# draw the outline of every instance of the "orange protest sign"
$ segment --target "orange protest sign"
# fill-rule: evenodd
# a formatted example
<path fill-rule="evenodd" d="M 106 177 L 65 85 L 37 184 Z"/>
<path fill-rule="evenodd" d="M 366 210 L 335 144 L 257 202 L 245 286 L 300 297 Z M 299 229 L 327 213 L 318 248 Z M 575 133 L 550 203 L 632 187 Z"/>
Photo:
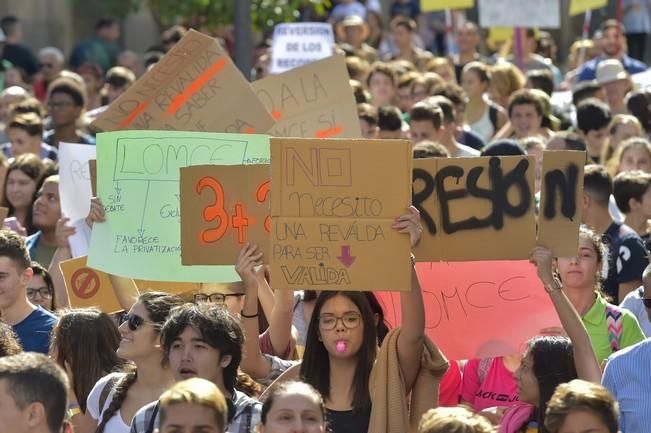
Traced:
<path fill-rule="evenodd" d="M 183 265 L 235 265 L 240 251 L 247 242 L 258 244 L 262 251 L 267 251 L 268 235 L 271 226 L 269 209 L 270 173 L 270 165 L 227 166 L 217 165 L 182 167 L 180 171 L 181 225 L 181 252 Z"/>
<path fill-rule="evenodd" d="M 411 144 L 403 140 L 337 140 L 283 139 L 273 138 L 271 146 L 272 163 L 271 188 L 272 192 L 271 211 L 272 219 L 270 264 L 274 288 L 285 289 L 318 289 L 322 287 L 334 290 L 377 290 L 383 288 L 394 290 L 407 290 L 411 287 L 410 268 L 410 247 L 408 237 L 391 228 L 395 218 L 404 213 L 411 196 Z"/>
<path fill-rule="evenodd" d="M 540 334 L 542 329 L 560 326 L 560 321 L 550 300 L 537 277 L 535 267 L 527 261 L 489 261 L 485 262 L 458 262 L 418 263 L 416 267 L 423 294 L 426 318 L 425 325 L 427 335 L 433 340 L 448 359 L 457 360 L 500 356 L 520 352 L 528 339 Z M 385 319 L 392 326 L 398 326 L 402 323 L 399 293 L 375 293 L 383 307 Z"/>
<path fill-rule="evenodd" d="M 72 308 L 93 307 L 97 307 L 107 313 L 113 313 L 122 310 L 114 291 L 113 287 L 106 273 L 90 268 L 86 266 L 86 256 L 60 262 L 60 267 L 63 275 L 70 304 Z M 138 293 L 133 293 L 133 298 L 137 297 Z"/>
<path fill-rule="evenodd" d="M 217 40 L 191 29 L 167 54 L 132 86 L 112 103 L 93 123 L 94 127 L 105 132 L 123 129 L 203 131 L 207 132 L 260 133 L 267 131 L 274 121 L 253 93 L 250 85 L 242 75 Z"/>
<path fill-rule="evenodd" d="M 333 138 L 362 138 L 355 100 L 349 82 L 344 56 L 336 55 L 291 70 L 281 74 L 273 75 L 252 83 L 256 95 L 270 113 L 276 122 L 268 132 L 274 137 Z"/>
<path fill-rule="evenodd" d="M 570 257 L 575 256 L 578 249 L 578 236 L 581 219 L 584 165 L 586 160 L 586 152 L 574 152 L 544 151 L 543 156 L 543 171 L 540 209 L 538 221 L 538 243 L 552 250 L 557 257 Z"/>
<path fill-rule="evenodd" d="M 112 284 L 107 273 L 91 268 L 86 266 L 87 257 L 83 256 L 61 262 L 60 268 L 63 275 L 70 304 L 73 308 L 96 307 L 107 313 L 113 313 L 122 310 L 117 298 Z M 159 282 L 143 280 L 133 280 L 140 292 L 153 291 L 160 291 L 178 294 L 199 291 L 200 284 L 194 283 Z M 138 291 L 130 294 L 135 299 L 138 295 Z"/>

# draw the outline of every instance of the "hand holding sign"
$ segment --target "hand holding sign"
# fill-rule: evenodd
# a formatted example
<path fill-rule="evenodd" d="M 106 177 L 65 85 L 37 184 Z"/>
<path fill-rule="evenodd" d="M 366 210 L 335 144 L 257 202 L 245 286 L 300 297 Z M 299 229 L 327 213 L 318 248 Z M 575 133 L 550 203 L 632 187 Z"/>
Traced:
<path fill-rule="evenodd" d="M 68 238 L 76 233 L 76 229 L 67 225 L 71 218 L 63 217 L 57 221 L 55 230 L 56 244 L 57 248 L 69 248 Z"/>
<path fill-rule="evenodd" d="M 537 246 L 531 251 L 530 262 L 536 265 L 538 276 L 545 286 L 550 285 L 554 283 L 554 278 L 552 268 L 553 255 L 551 250 L 545 247 Z"/>
<path fill-rule="evenodd" d="M 258 284 L 258 276 L 255 270 L 256 267 L 262 265 L 262 259 L 263 253 L 259 251 L 257 246 L 247 243 L 240 253 L 237 262 L 235 269 L 244 284 L 246 290 L 257 290 Z"/>
<path fill-rule="evenodd" d="M 413 249 L 420 241 L 422 234 L 422 227 L 420 223 L 420 212 L 413 206 L 408 206 L 408 212 L 398 217 L 392 226 L 392 228 L 396 229 L 401 233 L 409 233 L 411 246 Z"/>
<path fill-rule="evenodd" d="M 104 208 L 101 201 L 98 197 L 92 197 L 91 200 L 90 208 L 88 216 L 86 218 L 86 222 L 88 226 L 92 228 L 95 222 L 101 223 L 105 222 L 105 213 Z"/>

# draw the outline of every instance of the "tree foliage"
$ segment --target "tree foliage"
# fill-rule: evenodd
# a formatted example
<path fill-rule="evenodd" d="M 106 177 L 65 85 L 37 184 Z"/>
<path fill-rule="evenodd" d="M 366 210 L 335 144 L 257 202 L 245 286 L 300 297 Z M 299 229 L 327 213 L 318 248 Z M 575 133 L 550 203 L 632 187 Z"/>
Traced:
<path fill-rule="evenodd" d="M 101 0 L 99 3 L 105 13 L 124 18 L 130 14 L 138 11 L 141 7 L 146 6 L 153 12 L 161 25 L 167 26 L 181 22 L 200 28 L 214 29 L 224 25 L 233 23 L 235 7 L 235 2 L 240 0 Z M 251 20 L 254 29 L 267 33 L 276 23 L 297 21 L 302 11 L 309 10 L 318 15 L 324 15 L 327 7 L 331 4 L 331 0 L 251 0 Z M 71 0 L 79 6 L 85 0 Z"/>

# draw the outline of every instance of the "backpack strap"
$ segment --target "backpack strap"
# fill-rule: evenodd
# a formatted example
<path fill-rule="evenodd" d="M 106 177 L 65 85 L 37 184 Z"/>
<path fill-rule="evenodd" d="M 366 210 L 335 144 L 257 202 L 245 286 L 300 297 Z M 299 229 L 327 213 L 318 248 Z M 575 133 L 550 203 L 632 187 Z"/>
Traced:
<path fill-rule="evenodd" d="M 160 403 L 160 399 L 155 406 L 149 423 L 145 433 L 153 433 L 154 431 L 156 418 L 159 411 Z"/>
<path fill-rule="evenodd" d="M 122 377 L 117 375 L 110 378 L 105 385 L 101 393 L 99 398 L 99 402 L 98 413 L 102 413 L 106 402 L 110 393 L 115 387 L 118 382 Z"/>
<path fill-rule="evenodd" d="M 481 359 L 478 365 L 478 372 L 479 384 L 481 385 L 485 380 L 493 360 L 493 358 L 484 358 L 482 359 Z"/>
<path fill-rule="evenodd" d="M 606 321 L 611 349 L 613 353 L 621 349 L 621 340 L 623 332 L 623 310 L 619 307 L 606 302 L 605 314 L 606 316 Z"/>
<path fill-rule="evenodd" d="M 488 110 L 489 108 L 489 118 L 492 125 L 495 131 L 496 133 L 498 129 L 498 111 L 496 107 L 494 105 L 490 104 Z"/>

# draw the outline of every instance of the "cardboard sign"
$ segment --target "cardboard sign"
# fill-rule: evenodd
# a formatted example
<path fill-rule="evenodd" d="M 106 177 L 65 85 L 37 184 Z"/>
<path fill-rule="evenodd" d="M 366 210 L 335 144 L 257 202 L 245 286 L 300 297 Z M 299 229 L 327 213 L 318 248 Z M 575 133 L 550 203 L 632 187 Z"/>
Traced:
<path fill-rule="evenodd" d="M 404 213 L 411 197 L 411 144 L 403 140 L 332 140 L 278 139 L 274 138 L 271 145 L 272 161 L 272 219 L 270 264 L 275 289 L 381 290 L 409 290 L 411 286 L 409 237 L 391 228 L 395 218 Z"/>
<path fill-rule="evenodd" d="M 474 0 L 420 0 L 420 7 L 423 12 L 427 12 L 444 10 L 453 9 L 468 9 L 474 7 Z"/>
<path fill-rule="evenodd" d="M 354 96 L 350 86 L 344 56 L 337 55 L 310 64 L 279 75 L 267 77 L 252 84 L 256 95 L 277 122 L 268 132 L 277 137 L 324 138 L 362 138 Z"/>
<path fill-rule="evenodd" d="M 589 10 L 593 10 L 602 8 L 607 6 L 609 0 L 570 0 L 569 11 L 569 16 L 575 16 L 583 13 Z"/>
<path fill-rule="evenodd" d="M 103 131 L 112 131 L 125 129 L 202 131 L 240 133 L 263 133 L 273 124 L 273 120 L 253 93 L 249 84 L 217 41 L 191 29 L 168 53 L 123 94 L 110 105 L 93 123 L 93 127 Z"/>
<path fill-rule="evenodd" d="M 282 73 L 318 60 L 331 56 L 334 52 L 335 41 L 332 25 L 328 23 L 308 22 L 301 23 L 282 23 L 275 26 L 272 40 L 270 74 Z"/>
<path fill-rule="evenodd" d="M 96 160 L 88 160 L 90 178 L 91 192 L 93 197 L 96 197 L 97 193 L 97 171 Z"/>
<path fill-rule="evenodd" d="M 63 275 L 71 308 L 97 307 L 104 312 L 109 313 L 117 312 L 122 310 L 114 291 L 114 289 L 107 274 L 87 266 L 86 260 L 85 256 L 64 261 L 59 264 Z M 135 292 L 131 294 L 135 299 L 139 294 Z"/>
<path fill-rule="evenodd" d="M 271 224 L 269 204 L 270 198 L 270 165 L 232 166 L 207 165 L 181 168 L 180 177 L 181 205 L 181 252 L 183 265 L 235 265 L 241 249 L 248 242 L 257 244 L 263 251 L 267 251 L 269 235 Z"/>
<path fill-rule="evenodd" d="M 552 250 L 557 257 L 572 257 L 576 255 L 578 250 L 578 236 L 581 219 L 584 167 L 587 153 L 574 151 L 546 151 L 543 155 L 543 173 L 541 193 L 541 201 L 538 222 L 538 243 Z"/>
<path fill-rule="evenodd" d="M 446 263 L 418 263 L 416 267 L 423 295 L 426 316 L 425 329 L 427 334 L 447 358 L 453 360 L 493 357 L 522 352 L 526 341 L 539 334 L 545 328 L 560 327 L 560 322 L 552 303 L 536 275 L 536 268 L 527 261 L 487 261 L 480 262 Z M 383 306 L 385 318 L 393 327 L 402 324 L 399 293 L 375 293 Z"/>
<path fill-rule="evenodd" d="M 534 189 L 535 161 L 532 156 L 524 157 L 428 158 L 414 160 L 413 205 L 420 210 L 423 227 L 423 236 L 415 252 L 417 260 L 427 262 L 443 260 L 455 261 L 474 260 L 520 259 L 527 256 L 535 243 Z"/>
<path fill-rule="evenodd" d="M 59 147 L 59 191 L 62 214 L 74 221 L 85 218 L 88 214 L 90 206 L 90 199 L 92 195 L 88 161 L 96 158 L 96 150 L 95 146 L 83 144 L 61 143 Z"/>
<path fill-rule="evenodd" d="M 179 169 L 186 166 L 212 164 L 228 165 L 269 164 L 269 137 L 265 135 L 250 135 L 160 131 L 123 131 L 99 134 L 97 146 L 98 194 L 105 208 L 107 222 L 93 226 L 88 266 L 118 275 L 157 281 L 211 282 L 235 281 L 239 280 L 233 266 L 199 266 L 185 267 L 181 265 Z"/>
<path fill-rule="evenodd" d="M 560 5 L 559 0 L 540 0 L 523 2 L 523 0 L 478 0 L 479 12 L 480 26 L 485 27 L 502 26 L 528 28 L 536 27 L 551 28 L 558 28 L 560 25 Z"/>
<path fill-rule="evenodd" d="M 60 267 L 63 275 L 71 308 L 97 307 L 104 312 L 111 313 L 123 310 L 116 296 L 114 288 L 107 273 L 88 267 L 86 255 L 61 262 Z M 178 294 L 194 291 L 199 291 L 200 285 L 196 283 L 175 283 L 140 280 L 134 280 L 138 290 L 130 294 L 134 298 L 138 297 L 138 292 L 159 291 Z"/>

